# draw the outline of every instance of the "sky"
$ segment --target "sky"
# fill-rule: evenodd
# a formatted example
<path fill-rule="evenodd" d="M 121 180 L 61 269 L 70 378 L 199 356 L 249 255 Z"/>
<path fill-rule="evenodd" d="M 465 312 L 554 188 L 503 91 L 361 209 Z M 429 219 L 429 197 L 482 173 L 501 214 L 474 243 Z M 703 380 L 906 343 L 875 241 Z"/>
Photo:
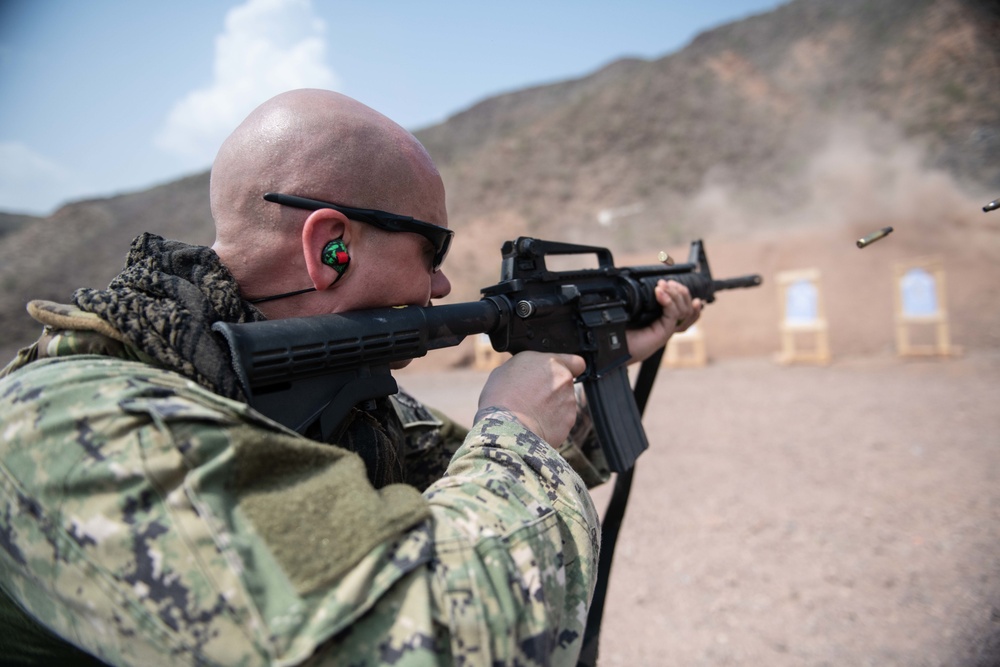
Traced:
<path fill-rule="evenodd" d="M 67 201 L 140 190 L 208 169 L 221 142 L 257 104 L 284 90 L 310 86 L 337 90 L 371 106 L 413 131 L 436 123 L 498 93 L 585 76 L 621 57 L 659 58 L 679 50 L 702 31 L 777 7 L 780 0 L 717 0 L 687 3 L 658 0 L 509 0 L 502 2 L 443 0 L 175 0 L 166 3 L 126 0 L 0 0 L 0 211 L 47 215 Z"/>

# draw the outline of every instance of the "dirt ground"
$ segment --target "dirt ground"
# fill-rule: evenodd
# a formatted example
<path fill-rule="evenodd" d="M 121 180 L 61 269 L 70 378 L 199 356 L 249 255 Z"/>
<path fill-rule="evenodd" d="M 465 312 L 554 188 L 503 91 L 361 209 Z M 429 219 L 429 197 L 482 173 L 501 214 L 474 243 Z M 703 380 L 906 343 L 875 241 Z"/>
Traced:
<path fill-rule="evenodd" d="M 616 551 L 601 640 L 600 665 L 771 666 L 988 667 L 1000 663 L 1000 350 L 987 350 L 949 359 L 899 359 L 890 354 L 836 359 L 830 366 L 778 366 L 769 357 L 722 360 L 702 368 L 661 370 L 644 420 L 652 447 L 639 460 L 625 522 Z M 404 388 L 460 420 L 470 420 L 486 373 L 422 365 L 420 360 L 397 377 Z M 603 512 L 611 491 L 610 483 L 594 491 L 596 505 Z"/>

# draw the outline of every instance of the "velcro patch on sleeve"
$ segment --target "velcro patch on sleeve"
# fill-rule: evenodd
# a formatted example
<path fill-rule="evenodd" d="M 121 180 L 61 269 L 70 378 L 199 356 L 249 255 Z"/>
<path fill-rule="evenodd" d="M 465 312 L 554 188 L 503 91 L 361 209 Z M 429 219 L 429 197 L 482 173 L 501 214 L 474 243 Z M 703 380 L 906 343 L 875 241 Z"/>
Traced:
<path fill-rule="evenodd" d="M 233 485 L 240 507 L 302 596 L 331 583 L 359 562 L 370 550 L 431 516 L 426 501 L 416 489 L 399 483 L 376 490 L 368 480 L 363 462 L 358 456 L 343 449 L 275 433 L 265 441 L 236 443 Z"/>

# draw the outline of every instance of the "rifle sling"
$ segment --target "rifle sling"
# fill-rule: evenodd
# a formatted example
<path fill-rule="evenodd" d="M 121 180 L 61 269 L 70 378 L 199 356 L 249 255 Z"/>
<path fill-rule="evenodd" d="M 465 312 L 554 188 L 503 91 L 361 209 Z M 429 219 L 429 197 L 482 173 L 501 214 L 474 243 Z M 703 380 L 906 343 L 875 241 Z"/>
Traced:
<path fill-rule="evenodd" d="M 614 489 L 606 510 L 601 529 L 602 533 L 602 540 L 598 566 L 598 577 L 585 631 L 583 645 L 578 662 L 578 667 L 596 667 L 598 654 L 599 636 L 615 545 L 621 527 L 635 470 L 634 464 L 630 469 L 617 474 Z M 647 404 L 662 358 L 665 348 L 661 348 L 642 363 L 633 391 L 636 405 L 641 417 Z"/>

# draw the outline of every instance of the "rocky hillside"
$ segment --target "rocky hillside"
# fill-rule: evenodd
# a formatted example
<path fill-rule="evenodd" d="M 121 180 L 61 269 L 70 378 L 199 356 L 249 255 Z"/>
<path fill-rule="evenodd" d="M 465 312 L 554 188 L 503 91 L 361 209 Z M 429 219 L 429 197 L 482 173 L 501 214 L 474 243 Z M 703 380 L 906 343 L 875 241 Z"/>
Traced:
<path fill-rule="evenodd" d="M 940 168 L 974 191 L 983 184 L 1000 191 L 1000 35 L 1000 4 L 957 0 L 799 0 L 768 13 L 703 33 L 682 51 L 652 62 L 629 60 L 616 62 L 587 78 L 492 98 L 419 135 L 441 164 L 448 180 L 452 215 L 463 222 L 491 215 L 509 224 L 511 215 L 531 233 L 583 234 L 581 228 L 594 227 L 602 210 L 634 211 L 613 238 L 625 248 L 642 247 L 650 237 L 678 241 L 694 234 L 729 233 L 738 219 L 753 228 L 806 221 L 789 215 L 823 196 L 826 206 L 855 195 L 848 190 L 850 176 L 866 169 L 873 156 L 882 159 L 887 170 Z M 888 165 L 890 160 L 909 160 L 909 164 Z"/>
<path fill-rule="evenodd" d="M 31 223 L 39 219 L 35 216 L 0 212 L 0 237 L 12 232 L 14 232 Z"/>
<path fill-rule="evenodd" d="M 449 268 L 458 301 L 478 298 L 478 288 L 496 281 L 501 241 L 523 234 L 609 246 L 619 258 L 651 263 L 642 252 L 667 247 L 681 254 L 688 239 L 704 237 L 717 275 L 759 270 L 768 277 L 783 269 L 822 266 L 844 296 L 830 299 L 830 321 L 855 319 L 851 295 L 868 294 L 878 285 L 876 324 L 834 334 L 835 352 L 868 353 L 885 349 L 892 339 L 889 262 L 916 255 L 945 253 L 946 263 L 962 273 L 961 313 L 954 308 L 955 332 L 970 347 L 1000 345 L 1000 317 L 982 308 L 976 288 L 995 291 L 1000 245 L 1000 213 L 982 214 L 980 206 L 1000 193 L 1000 4 L 991 0 L 795 0 L 773 11 L 702 33 L 682 50 L 653 61 L 630 59 L 616 62 L 580 79 L 513 92 L 481 101 L 443 123 L 417 132 L 440 166 L 447 185 L 452 226 L 459 231 Z M 130 238 L 142 230 L 199 243 L 212 241 L 206 173 L 141 192 L 68 205 L 51 216 L 0 237 L 0 326 L 3 354 L 35 337 L 37 329 L 22 310 L 28 298 L 66 300 L 76 286 L 103 286 L 120 268 Z M 769 353 L 775 347 L 776 296 L 770 281 L 752 297 L 724 296 L 704 323 L 715 356 Z M 891 223 L 898 232 L 862 254 L 852 246 L 856 234 Z M 742 336 L 730 336 L 735 321 Z"/>

